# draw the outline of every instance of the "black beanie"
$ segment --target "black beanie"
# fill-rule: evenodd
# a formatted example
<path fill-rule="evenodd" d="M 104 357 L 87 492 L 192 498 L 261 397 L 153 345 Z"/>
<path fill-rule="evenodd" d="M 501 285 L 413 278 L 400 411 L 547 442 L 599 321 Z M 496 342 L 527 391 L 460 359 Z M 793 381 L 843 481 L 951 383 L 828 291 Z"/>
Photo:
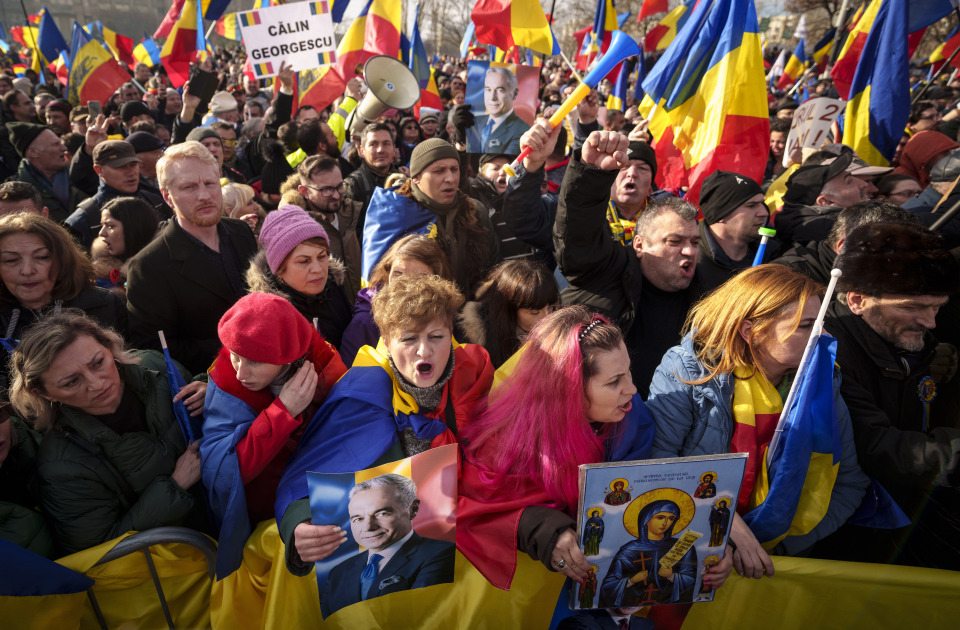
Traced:
<path fill-rule="evenodd" d="M 657 165 L 655 151 L 648 143 L 641 141 L 634 140 L 629 142 L 628 149 L 628 160 L 641 160 L 648 164 L 652 172 L 652 178 L 655 178 L 657 173 Z"/>
<path fill-rule="evenodd" d="M 711 225 L 724 218 L 756 195 L 763 193 L 761 187 L 751 178 L 728 171 L 716 171 L 705 179 L 701 189 L 700 198 L 700 207 L 703 218 L 707 225 Z"/>
<path fill-rule="evenodd" d="M 843 250 L 835 263 L 842 273 L 838 281 L 838 290 L 862 293 L 873 296 L 888 294 L 919 295 L 948 295 L 956 292 L 960 283 L 960 269 L 956 260 L 944 246 L 941 237 L 923 226 L 897 223 L 869 223 L 853 230 L 844 241 Z"/>
<path fill-rule="evenodd" d="M 283 145 L 278 141 L 271 139 L 261 146 L 262 155 L 266 160 L 261 172 L 261 192 L 271 194 L 280 194 L 280 188 L 287 177 L 295 172 L 286 159 Z"/>
<path fill-rule="evenodd" d="M 24 157 L 26 151 L 30 145 L 43 131 L 49 128 L 39 124 L 20 122 L 9 122 L 5 124 L 9 131 L 10 141 L 20 156 Z"/>

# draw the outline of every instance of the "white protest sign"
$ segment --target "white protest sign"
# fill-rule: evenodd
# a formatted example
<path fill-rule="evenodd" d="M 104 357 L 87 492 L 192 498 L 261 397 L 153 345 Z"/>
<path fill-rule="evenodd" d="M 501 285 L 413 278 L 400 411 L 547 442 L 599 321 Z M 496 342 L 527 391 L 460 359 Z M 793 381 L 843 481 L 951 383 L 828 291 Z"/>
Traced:
<path fill-rule="evenodd" d="M 311 2 L 297 2 L 238 13 L 238 21 L 246 50 L 255 74 L 260 79 L 278 74 L 281 61 L 286 61 L 294 71 L 307 70 L 336 61 L 336 43 L 330 9 L 333 0 L 319 0 Z"/>
<path fill-rule="evenodd" d="M 814 98 L 801 105 L 794 113 L 783 157 L 784 166 L 794 163 L 803 162 L 803 149 L 819 150 L 832 125 L 844 108 L 845 102 L 839 99 L 821 98 Z"/>

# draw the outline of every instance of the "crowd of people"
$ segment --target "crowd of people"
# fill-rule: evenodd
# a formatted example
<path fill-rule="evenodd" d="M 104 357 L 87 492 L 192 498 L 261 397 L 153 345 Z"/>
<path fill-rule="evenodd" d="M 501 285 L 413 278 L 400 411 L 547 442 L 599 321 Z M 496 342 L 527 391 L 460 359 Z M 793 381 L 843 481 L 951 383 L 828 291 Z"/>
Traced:
<path fill-rule="evenodd" d="M 0 420 L 0 536 L 50 558 L 109 541 L 125 532 L 175 524 L 196 528 L 218 539 L 218 578 L 241 566 L 245 540 L 262 520 L 276 519 L 290 573 L 304 575 L 345 541 L 343 529 L 311 519 L 305 471 L 352 472 L 458 442 L 462 447 L 457 544 L 493 585 L 508 589 L 520 550 L 578 582 L 590 577 L 575 529 L 579 464 L 737 452 L 747 439 L 740 428 L 753 422 L 751 396 L 781 402 L 791 386 L 833 267 L 843 272 L 824 324 L 838 342 L 833 396 L 841 455 L 823 519 L 809 532 L 764 548 L 743 518 L 747 502 L 738 500 L 725 555 L 702 579 L 718 589 L 732 570 L 754 578 L 774 576 L 773 554 L 960 569 L 960 379 L 955 378 L 960 325 L 952 297 L 960 287 L 960 218 L 930 230 L 941 211 L 960 200 L 957 85 L 938 86 L 915 105 L 893 168 L 869 167 L 836 139 L 804 158 L 786 182 L 782 209 L 772 213 L 764 192 L 785 169 L 784 143 L 796 101 L 771 94 L 771 139 L 764 182 L 723 170 L 708 175 L 696 206 L 678 190 L 658 190 L 655 142 L 633 103 L 623 112 L 601 107 L 610 85 L 593 92 L 555 129 L 546 120 L 578 83 L 564 63 L 549 60 L 542 66 L 538 118 L 517 143 L 531 151 L 509 180 L 501 169 L 515 154 L 465 152 L 474 117 L 465 101 L 466 63 L 458 58 L 434 63 L 443 110 L 387 111 L 370 123 L 351 115 L 364 90 L 357 77 L 326 110 L 295 106 L 291 68 L 282 65 L 272 93 L 242 71 L 242 53 L 220 49 L 202 64 L 221 79 L 210 102 L 169 86 L 162 69 L 141 64 L 97 114 L 61 99 L 55 86 L 0 73 L 0 325 L 4 350 Z M 910 523 L 893 529 L 854 516 L 889 496 Z M 428 231 L 381 233 L 383 212 L 430 219 Z M 187 385 L 172 399 L 160 350 L 161 331 Z M 175 418 L 174 403 L 202 421 L 202 437 L 188 444 Z M 760 260 L 758 228 L 777 229 Z M 811 89 L 813 98 L 832 93 L 827 79 Z"/>

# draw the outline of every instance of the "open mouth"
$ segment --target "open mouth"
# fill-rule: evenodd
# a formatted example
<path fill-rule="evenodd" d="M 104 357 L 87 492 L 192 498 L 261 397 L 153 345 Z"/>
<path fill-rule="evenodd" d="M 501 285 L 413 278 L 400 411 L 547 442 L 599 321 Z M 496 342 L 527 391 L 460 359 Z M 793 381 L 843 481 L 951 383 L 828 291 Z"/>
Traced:
<path fill-rule="evenodd" d="M 434 367 L 432 363 L 428 362 L 421 362 L 416 365 L 416 370 L 419 375 L 425 377 L 429 376 L 433 373 Z"/>
<path fill-rule="evenodd" d="M 631 401 L 627 401 L 627 403 L 618 407 L 618 409 L 624 413 L 628 413 L 632 408 L 632 399 Z"/>
<path fill-rule="evenodd" d="M 695 270 L 695 266 L 692 261 L 688 260 L 683 260 L 680 264 L 681 273 L 686 277 L 690 277 L 694 274 Z"/>
<path fill-rule="evenodd" d="M 630 193 L 634 192 L 637 190 L 637 186 L 633 183 L 632 182 L 628 182 L 623 184 L 623 190 Z"/>

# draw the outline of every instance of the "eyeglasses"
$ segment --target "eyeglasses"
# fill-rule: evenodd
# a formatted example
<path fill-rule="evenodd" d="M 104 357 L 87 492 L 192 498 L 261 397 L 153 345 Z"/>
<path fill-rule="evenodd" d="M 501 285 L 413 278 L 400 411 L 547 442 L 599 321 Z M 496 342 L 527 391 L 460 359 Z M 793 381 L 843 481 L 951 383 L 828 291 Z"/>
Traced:
<path fill-rule="evenodd" d="M 320 187 L 308 186 L 304 186 L 307 188 L 316 191 L 323 197 L 331 197 L 335 192 L 339 195 L 343 195 L 345 190 L 344 184 L 342 182 L 337 186 Z"/>

